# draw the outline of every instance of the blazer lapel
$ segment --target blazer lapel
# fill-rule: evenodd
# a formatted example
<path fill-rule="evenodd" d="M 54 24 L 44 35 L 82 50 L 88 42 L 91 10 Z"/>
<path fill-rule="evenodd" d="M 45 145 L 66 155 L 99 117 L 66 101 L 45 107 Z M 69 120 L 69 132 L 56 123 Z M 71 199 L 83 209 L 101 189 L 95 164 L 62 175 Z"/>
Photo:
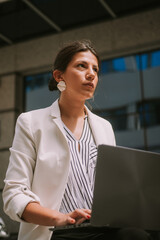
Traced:
<path fill-rule="evenodd" d="M 103 124 L 101 124 L 96 115 L 94 115 L 85 105 L 86 110 L 88 114 L 88 117 L 89 123 L 91 127 L 92 132 L 97 146 L 101 144 L 107 144 L 108 141 L 106 139 L 106 134 L 104 134 L 104 128 Z M 65 138 L 67 143 L 68 143 L 65 132 L 65 130 L 64 130 L 61 118 L 59 106 L 58 101 L 57 99 L 52 105 L 51 108 L 51 113 L 52 119 L 55 123 L 59 129 L 61 133 L 62 133 L 64 138 Z"/>
<path fill-rule="evenodd" d="M 86 108 L 88 113 L 88 117 L 89 123 L 91 127 L 92 132 L 97 146 L 104 143 L 105 142 L 104 129 L 99 123 L 99 122 L 95 116 L 90 110 Z"/>
<path fill-rule="evenodd" d="M 58 102 L 58 98 L 51 106 L 51 116 L 54 123 L 55 121 L 55 123 L 65 138 L 67 142 L 67 140 L 66 135 L 64 130 L 61 118 L 59 106 Z"/>

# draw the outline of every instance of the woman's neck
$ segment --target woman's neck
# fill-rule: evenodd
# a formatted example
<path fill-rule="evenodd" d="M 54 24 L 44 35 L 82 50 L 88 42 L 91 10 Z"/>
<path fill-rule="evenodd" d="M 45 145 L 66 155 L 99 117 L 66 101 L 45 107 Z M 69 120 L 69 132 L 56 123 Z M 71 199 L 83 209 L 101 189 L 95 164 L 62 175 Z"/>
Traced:
<path fill-rule="evenodd" d="M 84 121 L 85 112 L 84 107 L 84 102 L 77 101 L 74 99 L 70 99 L 69 101 L 65 98 L 60 97 L 59 101 L 59 105 L 61 114 L 61 118 L 63 122 L 73 134 L 77 140 L 79 140 L 81 136 L 83 131 Z"/>
<path fill-rule="evenodd" d="M 84 111 L 85 107 L 84 106 L 84 102 L 82 101 L 77 101 L 72 99 L 68 100 L 61 97 L 60 97 L 59 101 L 59 105 L 61 113 L 61 117 L 76 118 L 74 119 L 78 118 L 77 119 L 81 117 L 84 117 L 85 113 Z"/>

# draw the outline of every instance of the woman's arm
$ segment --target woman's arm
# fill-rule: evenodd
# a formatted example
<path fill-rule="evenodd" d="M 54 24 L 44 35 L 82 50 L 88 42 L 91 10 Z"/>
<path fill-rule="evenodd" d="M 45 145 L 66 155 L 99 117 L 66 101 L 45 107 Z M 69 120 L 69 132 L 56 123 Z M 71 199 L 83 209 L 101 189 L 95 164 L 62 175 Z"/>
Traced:
<path fill-rule="evenodd" d="M 61 226 L 71 224 L 79 224 L 88 219 L 91 217 L 91 211 L 87 209 L 77 209 L 74 211 L 68 214 L 64 214 L 59 212 L 58 211 L 49 209 L 41 206 L 39 203 L 35 202 L 30 202 L 26 207 L 22 215 L 22 219 L 26 221 L 27 222 L 40 225 L 47 226 Z"/>
<path fill-rule="evenodd" d="M 36 153 L 33 135 L 31 130 L 30 123 L 30 113 L 23 113 L 18 117 L 16 125 L 14 138 L 12 146 L 10 149 L 10 158 L 8 168 L 6 174 L 6 176 L 4 180 L 5 184 L 3 191 L 3 195 L 4 209 L 5 213 L 12 219 L 17 221 L 21 221 L 21 217 L 24 210 L 26 206 L 29 202 L 40 202 L 40 198 L 36 194 L 31 191 L 31 185 L 33 177 L 36 160 Z"/>

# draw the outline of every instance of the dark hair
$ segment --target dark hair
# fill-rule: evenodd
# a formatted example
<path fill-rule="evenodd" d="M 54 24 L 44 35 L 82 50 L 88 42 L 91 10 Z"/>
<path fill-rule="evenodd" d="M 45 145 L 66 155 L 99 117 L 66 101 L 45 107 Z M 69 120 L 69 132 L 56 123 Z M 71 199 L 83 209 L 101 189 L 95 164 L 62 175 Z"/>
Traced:
<path fill-rule="evenodd" d="M 76 53 L 85 51 L 89 51 L 95 55 L 98 61 L 98 65 L 100 65 L 100 61 L 99 56 L 97 52 L 93 46 L 91 42 L 92 41 L 86 40 L 82 40 L 80 41 L 75 41 L 68 44 L 63 47 L 58 53 L 55 59 L 53 67 L 53 71 L 57 69 L 58 70 L 62 71 L 60 72 L 65 72 L 66 69 L 68 65 L 71 61 L 73 57 Z M 57 89 L 57 83 L 53 77 L 52 77 L 49 82 L 49 90 L 52 91 L 56 89 Z"/>

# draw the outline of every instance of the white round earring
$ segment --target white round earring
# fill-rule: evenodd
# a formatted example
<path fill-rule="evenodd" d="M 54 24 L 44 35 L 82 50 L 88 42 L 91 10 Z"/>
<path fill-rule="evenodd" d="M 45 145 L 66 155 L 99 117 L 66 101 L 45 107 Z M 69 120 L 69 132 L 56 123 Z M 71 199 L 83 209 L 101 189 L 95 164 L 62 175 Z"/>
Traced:
<path fill-rule="evenodd" d="M 60 89 L 58 90 L 62 92 L 63 91 L 66 89 L 66 85 L 64 81 L 60 81 L 57 85 L 57 88 Z"/>

